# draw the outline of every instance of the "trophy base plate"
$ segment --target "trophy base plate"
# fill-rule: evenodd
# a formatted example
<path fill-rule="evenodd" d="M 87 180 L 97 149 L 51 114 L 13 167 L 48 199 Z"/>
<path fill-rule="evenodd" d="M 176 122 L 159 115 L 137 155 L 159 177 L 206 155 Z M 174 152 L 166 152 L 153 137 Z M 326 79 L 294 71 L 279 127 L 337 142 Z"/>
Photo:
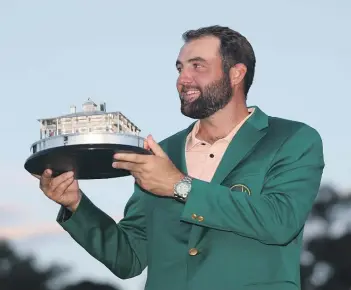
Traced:
<path fill-rule="evenodd" d="M 129 171 L 112 168 L 113 156 L 115 153 L 122 152 L 144 154 L 151 154 L 151 152 L 143 148 L 129 145 L 113 144 L 79 144 L 59 147 L 43 150 L 34 154 L 27 159 L 24 166 L 27 171 L 33 174 L 42 175 L 45 169 L 51 169 L 53 172 L 53 176 L 57 176 L 68 171 L 74 171 L 76 179 L 80 180 L 85 179 L 103 179 L 127 176 L 131 174 Z"/>
<path fill-rule="evenodd" d="M 131 175 L 129 171 L 112 168 L 113 156 L 115 153 L 122 152 L 144 154 L 152 154 L 152 152 L 144 148 L 144 139 L 138 136 L 127 134 L 120 134 L 104 132 L 105 133 L 93 133 L 81 134 L 77 133 L 66 135 L 58 135 L 36 141 L 31 147 L 31 155 L 26 161 L 24 167 L 28 172 L 33 174 L 42 175 L 45 169 L 52 169 L 54 177 L 68 171 L 74 171 L 76 179 L 104 179 Z"/>

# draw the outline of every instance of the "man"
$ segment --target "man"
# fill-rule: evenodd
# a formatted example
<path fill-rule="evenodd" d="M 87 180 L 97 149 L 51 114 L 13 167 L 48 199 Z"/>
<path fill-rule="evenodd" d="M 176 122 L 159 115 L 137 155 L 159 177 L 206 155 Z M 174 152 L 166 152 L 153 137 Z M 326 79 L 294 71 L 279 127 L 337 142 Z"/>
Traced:
<path fill-rule="evenodd" d="M 226 27 L 212 26 L 184 33 L 185 44 L 181 49 L 176 64 L 179 74 L 177 85 L 183 115 L 197 120 L 187 128 L 169 137 L 158 144 L 149 136 L 146 144 L 155 154 L 148 156 L 133 154 L 116 154 L 112 167 L 130 170 L 135 179 L 134 192 L 126 206 L 124 218 L 117 224 L 101 210 L 97 208 L 80 189 L 71 171 L 52 179 L 50 169 L 40 177 L 40 187 L 48 197 L 62 205 L 57 221 L 79 244 L 120 278 L 125 279 L 137 276 L 147 267 L 148 278 L 146 284 L 147 290 L 213 290 L 242 289 L 279 290 L 300 289 L 300 278 L 299 265 L 304 225 L 318 191 L 324 166 L 322 142 L 316 130 L 302 123 L 268 116 L 257 107 L 246 107 L 246 99 L 254 77 L 255 57 L 251 44 L 240 34 Z"/>

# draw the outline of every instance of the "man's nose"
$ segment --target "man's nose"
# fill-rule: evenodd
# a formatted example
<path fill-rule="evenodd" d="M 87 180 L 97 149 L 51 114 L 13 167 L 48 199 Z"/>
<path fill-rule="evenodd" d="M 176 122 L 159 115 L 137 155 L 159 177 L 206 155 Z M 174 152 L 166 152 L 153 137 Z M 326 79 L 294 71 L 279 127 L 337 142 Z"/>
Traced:
<path fill-rule="evenodd" d="M 189 84 L 193 82 L 193 79 L 191 75 L 185 70 L 183 70 L 180 74 L 178 80 L 179 83 L 182 84 Z"/>

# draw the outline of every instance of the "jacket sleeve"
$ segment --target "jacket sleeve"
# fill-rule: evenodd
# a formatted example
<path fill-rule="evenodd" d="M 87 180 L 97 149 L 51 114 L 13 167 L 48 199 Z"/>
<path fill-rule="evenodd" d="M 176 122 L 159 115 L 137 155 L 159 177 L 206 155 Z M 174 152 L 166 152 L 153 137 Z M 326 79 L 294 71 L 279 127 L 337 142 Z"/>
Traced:
<path fill-rule="evenodd" d="M 122 279 L 126 279 L 134 277 L 142 273 L 147 265 L 146 244 L 147 244 L 144 205 L 145 194 L 136 185 L 135 190 L 125 207 L 124 218 L 118 223 L 98 208 L 83 193 L 81 201 L 76 211 L 65 219 L 64 215 L 67 210 L 62 208 L 59 213 L 57 221 L 70 236 L 91 255 L 102 263 L 117 276 Z"/>
<path fill-rule="evenodd" d="M 287 244 L 297 236 L 302 229 L 312 207 L 318 192 L 324 167 L 323 149 L 321 137 L 313 128 L 305 126 L 287 140 L 278 151 L 266 176 L 262 191 L 251 195 L 237 191 L 233 192 L 228 187 L 195 179 L 184 208 L 181 218 L 184 221 L 202 226 L 225 231 L 229 231 L 258 240 L 267 244 Z M 192 219 L 193 214 L 204 217 L 202 219 Z"/>

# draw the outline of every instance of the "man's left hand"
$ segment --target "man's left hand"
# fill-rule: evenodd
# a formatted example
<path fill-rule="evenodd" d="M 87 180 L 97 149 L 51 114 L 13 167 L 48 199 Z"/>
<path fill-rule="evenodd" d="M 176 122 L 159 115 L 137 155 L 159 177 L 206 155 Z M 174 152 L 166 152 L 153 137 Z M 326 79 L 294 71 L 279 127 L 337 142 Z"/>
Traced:
<path fill-rule="evenodd" d="M 146 155 L 130 153 L 118 153 L 113 156 L 117 161 L 113 162 L 112 167 L 120 169 L 129 170 L 139 186 L 152 193 L 159 196 L 173 196 L 174 190 L 174 185 L 184 177 L 183 173 L 179 171 L 167 155 L 152 137 L 148 135 L 145 146 L 153 151 L 154 155 Z"/>

